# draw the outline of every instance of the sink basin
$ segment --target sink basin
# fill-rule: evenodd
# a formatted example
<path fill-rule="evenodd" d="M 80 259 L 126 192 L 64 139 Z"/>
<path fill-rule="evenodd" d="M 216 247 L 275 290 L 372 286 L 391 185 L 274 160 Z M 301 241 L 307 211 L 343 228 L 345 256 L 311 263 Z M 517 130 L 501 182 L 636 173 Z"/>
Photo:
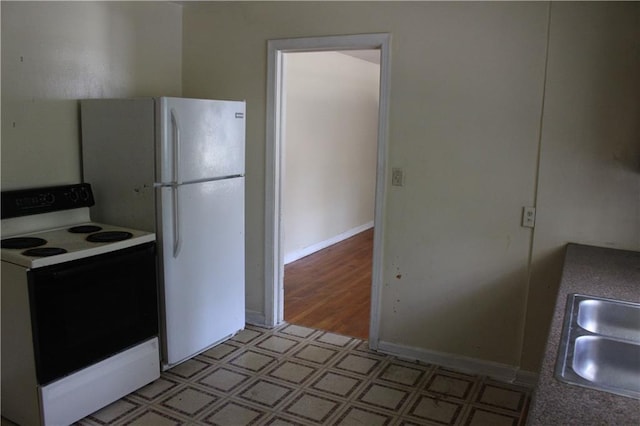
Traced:
<path fill-rule="evenodd" d="M 640 342 L 640 310 L 637 305 L 629 303 L 598 299 L 579 300 L 578 307 L 577 325 L 590 332 L 597 334 Z"/>
<path fill-rule="evenodd" d="M 603 387 L 614 388 L 640 394 L 640 377 L 638 373 L 640 358 L 640 345 L 631 343 L 604 338 L 600 336 L 580 336 L 575 341 L 572 368 L 578 375 L 592 383 Z"/>
<path fill-rule="evenodd" d="M 640 399 L 640 304 L 575 294 L 568 296 L 565 319 L 555 372 L 557 378 L 566 383 L 604 391 L 624 396 Z"/>

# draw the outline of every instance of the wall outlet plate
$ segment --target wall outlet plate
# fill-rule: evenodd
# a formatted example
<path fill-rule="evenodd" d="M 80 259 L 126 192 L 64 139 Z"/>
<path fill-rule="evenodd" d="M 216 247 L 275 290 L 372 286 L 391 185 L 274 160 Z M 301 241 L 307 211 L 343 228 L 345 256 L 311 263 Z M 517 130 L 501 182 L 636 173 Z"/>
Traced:
<path fill-rule="evenodd" d="M 523 209 L 522 222 L 522 226 L 525 227 L 534 228 L 535 224 L 535 219 L 536 211 L 535 207 L 530 207 L 525 206 Z"/>
<path fill-rule="evenodd" d="M 404 184 L 404 174 L 403 169 L 399 168 L 392 168 L 392 182 L 391 182 L 393 186 L 403 186 Z"/>

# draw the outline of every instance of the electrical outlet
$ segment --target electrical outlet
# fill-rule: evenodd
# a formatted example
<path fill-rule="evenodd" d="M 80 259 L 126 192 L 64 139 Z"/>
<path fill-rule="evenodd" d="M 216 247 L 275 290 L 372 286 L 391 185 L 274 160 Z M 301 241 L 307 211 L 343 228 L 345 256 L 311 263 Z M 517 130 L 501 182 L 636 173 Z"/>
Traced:
<path fill-rule="evenodd" d="M 403 169 L 399 168 L 392 168 L 392 185 L 395 186 L 403 186 L 404 182 L 404 174 Z"/>
<path fill-rule="evenodd" d="M 536 211 L 535 207 L 523 207 L 522 224 L 523 228 L 524 227 L 534 228 L 535 224 L 535 219 Z"/>

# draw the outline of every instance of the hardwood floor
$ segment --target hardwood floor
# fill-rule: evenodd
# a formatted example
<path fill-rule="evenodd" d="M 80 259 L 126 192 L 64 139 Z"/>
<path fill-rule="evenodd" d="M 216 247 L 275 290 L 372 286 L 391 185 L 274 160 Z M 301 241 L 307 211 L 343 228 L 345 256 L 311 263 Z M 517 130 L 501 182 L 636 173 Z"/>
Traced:
<path fill-rule="evenodd" d="M 328 331 L 361 339 L 368 339 L 369 328 L 373 242 L 373 228 L 285 266 L 284 287 L 285 300 L 284 309 L 284 319 L 289 323 Z"/>

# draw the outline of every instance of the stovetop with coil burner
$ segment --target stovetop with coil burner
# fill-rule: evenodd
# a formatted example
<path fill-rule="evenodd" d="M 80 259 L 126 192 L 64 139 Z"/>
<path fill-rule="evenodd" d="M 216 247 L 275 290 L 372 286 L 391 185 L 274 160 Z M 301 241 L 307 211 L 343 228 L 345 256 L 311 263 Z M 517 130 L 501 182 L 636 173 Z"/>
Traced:
<path fill-rule="evenodd" d="M 1 260 L 30 268 L 46 266 L 119 250 L 155 240 L 155 234 L 114 225 L 91 222 L 88 207 L 94 204 L 90 184 L 79 184 L 58 187 L 2 192 L 2 219 Z"/>

